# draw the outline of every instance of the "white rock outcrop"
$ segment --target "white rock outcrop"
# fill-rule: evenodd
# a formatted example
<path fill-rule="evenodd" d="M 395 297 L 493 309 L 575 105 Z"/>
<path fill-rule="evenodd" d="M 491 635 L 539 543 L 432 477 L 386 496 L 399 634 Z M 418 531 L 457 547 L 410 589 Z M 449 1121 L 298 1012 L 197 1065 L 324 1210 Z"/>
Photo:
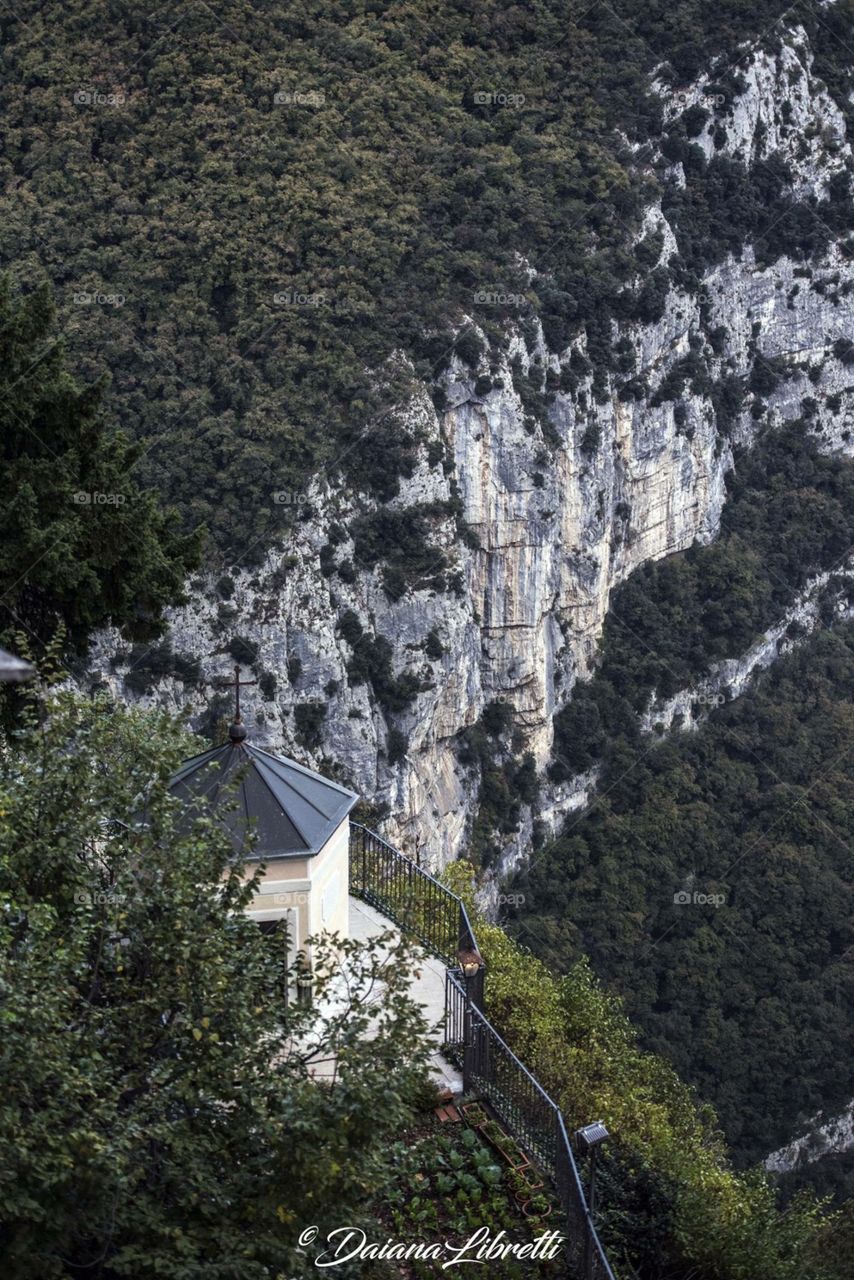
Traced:
<path fill-rule="evenodd" d="M 760 270 L 749 246 L 708 273 L 699 297 L 672 291 L 661 321 L 619 331 L 649 389 L 640 399 L 621 400 L 615 385 L 596 403 L 588 373 L 571 392 L 557 393 L 548 430 L 531 420 L 514 388 L 511 361 L 560 372 L 573 353 L 547 351 L 540 333 L 527 342 L 513 334 L 500 368 L 478 370 L 494 384 L 485 395 L 476 394 L 474 372 L 456 361 L 447 376 L 447 409 L 438 415 L 425 387 L 408 412 L 420 441 L 419 465 L 390 505 L 397 510 L 421 507 L 443 581 L 422 572 L 397 601 L 384 591 L 381 566 L 359 564 L 349 538 L 334 546 L 333 563 L 352 562 L 352 572 L 323 574 L 320 555 L 334 525 L 345 531 L 351 518 L 376 509 L 376 502 L 320 477 L 312 484 L 287 546 L 270 550 L 262 567 L 233 569 L 233 594 L 222 600 L 211 577 L 193 587 L 191 604 L 170 614 L 172 648 L 200 659 L 204 680 L 196 687 L 169 676 L 156 681 L 142 699 L 203 715 L 215 696 L 214 678 L 229 672 L 228 641 L 237 634 L 257 647 L 256 669 L 276 676 L 276 688 L 257 686 L 244 691 L 245 716 L 255 741 L 324 769 L 334 768 L 385 814 L 383 833 L 433 868 L 463 853 L 479 799 L 477 768 L 460 762 L 458 737 L 496 699 L 512 709 L 517 754 L 531 753 L 541 774 L 551 757 L 553 716 L 590 672 L 612 589 L 643 563 L 716 536 L 732 459 L 730 443 L 718 433 L 711 398 L 686 387 L 678 402 L 654 403 L 654 392 L 676 363 L 700 342 L 710 378 L 749 372 L 755 359 L 784 361 L 791 372 L 768 397 L 763 431 L 802 414 L 804 400 L 814 401 L 812 425 L 827 450 L 849 449 L 854 420 L 853 373 L 834 355 L 834 344 L 854 334 L 854 269 L 838 247 L 808 268 L 786 257 Z M 726 117 L 726 151 L 758 164 L 776 147 L 789 156 L 797 190 L 824 192 L 830 176 L 849 154 L 841 114 L 813 78 L 803 33 L 796 33 L 777 55 L 757 51 L 746 74 L 746 87 Z M 392 715 L 348 671 L 354 650 L 337 625 L 346 610 L 356 613 L 367 636 L 389 641 L 393 673 L 417 679 L 418 691 L 404 710 Z M 594 783 L 554 787 L 545 778 L 536 814 L 526 811 L 520 833 L 507 841 L 507 864 L 523 856 L 534 816 L 554 830 Z M 117 636 L 101 635 L 89 659 L 90 679 L 101 678 L 128 694 Z M 311 700 L 323 703 L 319 746 L 301 743 L 294 711 Z M 652 208 L 646 226 L 663 230 L 662 261 L 674 253 L 675 239 L 660 208 Z M 732 438 L 747 443 L 758 430 L 747 399 Z M 723 336 L 715 353 L 703 336 L 720 325 Z M 685 94 L 673 98 L 672 110 L 684 110 Z M 713 146 L 707 126 L 699 144 Z"/>

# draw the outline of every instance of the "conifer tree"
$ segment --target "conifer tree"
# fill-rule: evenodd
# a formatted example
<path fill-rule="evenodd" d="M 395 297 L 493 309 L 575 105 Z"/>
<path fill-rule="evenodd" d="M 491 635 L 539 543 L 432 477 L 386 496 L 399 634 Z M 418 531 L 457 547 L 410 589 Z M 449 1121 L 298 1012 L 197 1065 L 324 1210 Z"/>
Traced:
<path fill-rule="evenodd" d="M 0 632 L 7 642 L 17 628 L 26 630 L 37 645 L 45 642 L 63 625 L 74 648 L 82 648 L 93 629 L 111 621 L 141 639 L 157 633 L 163 606 L 180 600 L 185 574 L 197 555 L 199 538 L 179 532 L 174 514 L 161 509 L 154 494 L 141 490 L 133 476 L 140 449 L 111 426 L 102 404 L 103 384 L 79 387 L 66 367 L 63 345 L 55 333 L 53 303 L 47 284 L 14 296 L 8 279 L 0 280 L 0 468 L 4 499 L 0 506 Z"/>

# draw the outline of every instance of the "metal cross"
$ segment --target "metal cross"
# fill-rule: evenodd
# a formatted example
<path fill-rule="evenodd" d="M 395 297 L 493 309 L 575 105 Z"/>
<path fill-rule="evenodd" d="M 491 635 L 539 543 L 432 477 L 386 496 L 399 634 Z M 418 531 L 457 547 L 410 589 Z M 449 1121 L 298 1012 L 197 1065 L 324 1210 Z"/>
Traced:
<path fill-rule="evenodd" d="M 240 674 L 241 667 L 235 664 L 233 681 L 222 678 L 220 679 L 229 686 L 234 688 L 235 696 L 235 714 L 234 723 L 241 723 L 240 698 L 240 688 L 256 684 L 257 680 L 251 680 L 241 681 Z"/>

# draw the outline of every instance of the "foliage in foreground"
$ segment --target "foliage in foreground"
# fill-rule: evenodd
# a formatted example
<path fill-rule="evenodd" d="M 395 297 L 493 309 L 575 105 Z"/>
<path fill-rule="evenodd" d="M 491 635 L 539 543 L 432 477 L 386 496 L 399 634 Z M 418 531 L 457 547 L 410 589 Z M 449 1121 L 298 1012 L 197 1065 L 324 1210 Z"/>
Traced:
<path fill-rule="evenodd" d="M 391 1150 L 396 1172 L 395 1185 L 378 1208 L 382 1230 L 396 1240 L 442 1244 L 449 1240 L 453 1248 L 459 1248 L 485 1227 L 494 1237 L 503 1229 L 506 1241 L 525 1243 L 535 1240 L 550 1228 L 564 1231 L 558 1203 L 535 1170 L 531 1175 L 532 1188 L 500 1158 L 473 1129 L 457 1124 L 444 1125 L 441 1132 L 433 1115 L 402 1134 Z M 533 1260 L 490 1259 L 488 1274 L 505 1280 L 564 1275 L 565 1262 L 559 1250 L 556 1257 Z M 402 1271 L 392 1265 L 376 1274 L 386 1280 L 402 1275 L 420 1280 L 440 1273 L 436 1261 L 432 1260 L 416 1260 Z M 520 1197 L 528 1203 L 527 1214 L 520 1207 Z M 452 1251 L 444 1252 L 443 1261 L 453 1257 Z M 375 1274 L 366 1269 L 366 1277 Z"/>
<path fill-rule="evenodd" d="M 165 715 L 131 713 L 62 694 L 51 696 L 0 761 L 0 1253 L 9 1280 L 51 1280 L 84 1274 L 95 1279 L 256 1280 L 314 1272 L 295 1244 L 302 1228 L 315 1223 L 321 1232 L 364 1217 L 366 1203 L 389 1182 L 388 1141 L 410 1115 L 408 1102 L 425 1057 L 423 1016 L 406 995 L 412 965 L 405 950 L 388 962 L 388 942 L 341 944 L 350 977 L 350 997 L 322 1014 L 283 1007 L 281 966 L 243 910 L 253 891 L 211 821 L 181 827 L 178 806 L 166 793 L 168 774 L 192 746 Z M 341 970 L 334 948 L 314 947 L 317 1001 Z M 331 1084 L 320 1086 L 310 1076 L 311 1065 L 334 1058 L 338 1064 Z"/>
<path fill-rule="evenodd" d="M 663 1059 L 639 1049 L 637 1031 L 625 1016 L 620 1000 L 603 989 L 584 958 L 560 975 L 494 925 L 479 917 L 474 927 L 487 965 L 488 1014 L 516 1053 L 560 1104 L 571 1129 L 601 1117 L 614 1136 L 603 1177 L 603 1240 L 616 1264 L 629 1262 L 643 1280 L 818 1280 L 842 1280 L 844 1248 L 834 1240 L 834 1222 L 810 1195 L 795 1197 L 784 1214 L 777 1208 L 774 1189 L 761 1173 L 736 1174 L 732 1169 L 714 1115 Z M 446 871 L 446 881 L 466 898 L 473 913 L 473 867 L 457 862 Z"/>

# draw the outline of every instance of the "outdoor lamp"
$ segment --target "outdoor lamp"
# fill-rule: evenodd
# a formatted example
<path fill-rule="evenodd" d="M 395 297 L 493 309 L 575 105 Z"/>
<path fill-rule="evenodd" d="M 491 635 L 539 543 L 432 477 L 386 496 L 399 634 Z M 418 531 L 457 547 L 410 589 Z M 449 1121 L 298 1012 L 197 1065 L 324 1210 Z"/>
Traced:
<path fill-rule="evenodd" d="M 35 669 L 33 665 L 0 648 L 0 682 L 7 683 L 19 683 L 31 679 L 35 674 Z"/>
<path fill-rule="evenodd" d="M 591 1151 L 611 1136 L 604 1123 L 600 1120 L 579 1129 L 574 1133 L 579 1151 L 586 1153 Z"/>
<path fill-rule="evenodd" d="M 596 1156 L 599 1146 L 609 1138 L 609 1132 L 603 1122 L 599 1120 L 575 1131 L 574 1135 L 579 1153 L 588 1153 L 590 1161 L 588 1206 L 591 1224 L 593 1223 L 596 1209 Z M 586 1280 L 593 1280 L 593 1259 L 590 1234 L 585 1232 L 585 1272 Z"/>
<path fill-rule="evenodd" d="M 462 949 L 457 952 L 457 958 L 459 966 L 462 971 L 465 978 L 470 979 L 474 978 L 483 966 L 483 960 L 479 952 L 473 949 Z"/>

